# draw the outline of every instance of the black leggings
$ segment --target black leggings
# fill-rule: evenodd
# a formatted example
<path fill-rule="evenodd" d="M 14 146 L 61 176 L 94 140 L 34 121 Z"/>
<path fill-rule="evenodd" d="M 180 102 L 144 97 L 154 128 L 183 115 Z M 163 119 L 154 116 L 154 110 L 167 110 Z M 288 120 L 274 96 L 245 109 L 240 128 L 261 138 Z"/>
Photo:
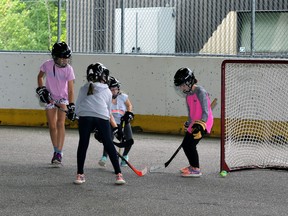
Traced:
<path fill-rule="evenodd" d="M 191 166 L 199 168 L 199 158 L 197 149 L 197 145 L 202 138 L 200 139 L 194 139 L 193 135 L 187 132 L 186 133 L 182 143 L 182 147 L 187 158 Z"/>
<path fill-rule="evenodd" d="M 114 168 L 115 174 L 121 173 L 121 170 L 119 164 L 117 153 L 112 140 L 111 135 L 111 129 L 109 120 L 105 120 L 100 118 L 92 117 L 80 117 L 78 123 L 79 136 L 79 140 L 77 154 L 77 174 L 83 174 L 84 172 L 84 165 L 86 157 L 87 150 L 89 145 L 90 136 L 96 127 L 102 136 L 103 144 L 105 149 L 109 155 L 109 157 Z"/>

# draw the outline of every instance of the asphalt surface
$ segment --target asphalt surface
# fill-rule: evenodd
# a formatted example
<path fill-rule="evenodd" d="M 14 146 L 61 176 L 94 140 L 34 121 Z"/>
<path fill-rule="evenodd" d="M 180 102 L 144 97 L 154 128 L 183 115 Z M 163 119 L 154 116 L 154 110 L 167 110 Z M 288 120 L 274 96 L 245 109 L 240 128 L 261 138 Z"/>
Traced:
<path fill-rule="evenodd" d="M 271 170 L 248 170 L 230 173 L 224 178 L 219 176 L 220 152 L 220 140 L 206 138 L 201 141 L 198 147 L 201 167 L 204 175 L 200 178 L 184 178 L 180 176 L 179 168 L 187 165 L 187 161 L 182 150 L 167 168 L 157 173 L 148 173 L 142 177 L 137 176 L 129 167 L 123 167 L 122 171 L 127 184 L 120 186 L 114 185 L 115 177 L 110 161 L 105 170 L 97 164 L 102 152 L 102 147 L 92 136 L 85 164 L 86 183 L 74 186 L 73 181 L 76 176 L 76 154 L 78 142 L 78 132 L 75 128 L 67 130 L 64 149 L 63 168 L 51 168 L 50 163 L 52 155 L 52 146 L 47 128 L 19 127 L 12 127 L 0 126 L 0 165 L 1 169 L 0 184 L 0 216 L 63 215 L 98 215 L 129 216 L 194 215 L 198 216 L 203 215 L 240 216 L 247 215 L 276 216 L 287 215 L 288 207 L 287 184 L 288 172 Z M 149 169 L 152 165 L 162 164 L 168 160 L 180 144 L 182 140 L 182 136 L 161 135 L 138 133 L 134 135 L 135 143 L 129 155 L 131 163 L 138 169 L 142 170 L 146 165 Z"/>

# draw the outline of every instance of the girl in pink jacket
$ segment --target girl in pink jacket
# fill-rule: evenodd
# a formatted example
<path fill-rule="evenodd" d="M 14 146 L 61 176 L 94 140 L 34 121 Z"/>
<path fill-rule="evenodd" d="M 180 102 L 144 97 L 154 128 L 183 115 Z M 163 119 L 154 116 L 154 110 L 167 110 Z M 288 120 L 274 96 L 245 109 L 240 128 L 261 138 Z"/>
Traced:
<path fill-rule="evenodd" d="M 197 80 L 194 75 L 192 71 L 188 68 L 180 68 L 176 73 L 174 77 L 174 82 L 175 86 L 179 88 L 182 92 L 186 94 L 186 100 L 188 111 L 188 121 L 184 125 L 187 130 L 184 138 L 182 143 L 182 147 L 189 162 L 189 166 L 184 168 L 180 169 L 182 177 L 200 177 L 202 174 L 200 170 L 199 162 L 199 158 L 197 149 L 197 145 L 202 138 L 206 133 L 210 133 L 211 129 L 213 125 L 213 117 L 210 100 L 208 94 L 205 89 L 201 86 L 197 85 Z"/>

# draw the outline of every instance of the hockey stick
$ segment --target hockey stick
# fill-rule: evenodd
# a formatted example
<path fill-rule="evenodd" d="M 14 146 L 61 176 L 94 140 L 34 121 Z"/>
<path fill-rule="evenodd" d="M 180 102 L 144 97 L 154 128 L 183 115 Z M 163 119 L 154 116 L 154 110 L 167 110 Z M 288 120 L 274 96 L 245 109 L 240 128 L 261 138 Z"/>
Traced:
<path fill-rule="evenodd" d="M 124 123 L 126 122 L 122 121 L 121 121 L 119 129 L 120 130 L 122 131 L 123 136 L 122 140 L 118 140 L 121 142 L 117 142 L 113 141 L 114 145 L 118 147 L 119 149 L 118 148 L 118 153 L 121 154 L 121 148 L 123 148 L 131 146 L 134 144 L 134 140 L 133 139 L 127 140 L 125 139 L 124 132 Z"/>
<path fill-rule="evenodd" d="M 138 170 L 128 161 L 121 155 L 121 147 L 119 147 L 119 152 L 118 150 L 117 154 L 122 160 L 126 162 L 126 163 L 137 175 L 141 177 L 145 175 L 147 172 L 147 167 L 146 167 L 142 170 Z M 121 120 L 120 125 L 119 131 L 120 130 L 121 130 L 123 134 L 124 122 L 125 121 Z M 124 136 L 119 144 L 124 144 L 123 140 Z M 126 144 L 128 144 L 131 142 L 127 141 L 126 140 Z M 115 142 L 114 143 L 115 145 Z"/>
<path fill-rule="evenodd" d="M 212 111 L 214 109 L 217 103 L 217 98 L 213 98 L 215 99 L 211 102 L 211 106 L 210 104 Z"/>
<path fill-rule="evenodd" d="M 67 115 L 68 111 L 62 108 L 58 105 L 55 103 L 53 103 L 53 105 L 63 112 L 65 112 Z"/>
<path fill-rule="evenodd" d="M 174 158 L 178 153 L 182 147 L 182 142 L 181 144 L 174 153 L 168 161 L 163 164 L 159 165 L 157 165 L 150 167 L 149 173 L 150 172 L 157 172 L 157 170 L 163 169 L 167 167 L 168 167 L 168 166 Z"/>
<path fill-rule="evenodd" d="M 145 175 L 147 172 L 147 167 L 146 167 L 142 170 L 138 170 L 128 161 L 120 154 L 117 152 L 117 154 L 121 159 L 125 161 L 130 168 L 139 176 L 141 177 Z"/>
<path fill-rule="evenodd" d="M 133 139 L 131 139 L 129 140 L 120 142 L 120 143 L 113 141 L 114 145 L 118 147 L 119 149 L 122 148 L 128 147 L 133 145 L 134 143 Z M 119 150 L 118 152 L 120 153 Z"/>
<path fill-rule="evenodd" d="M 120 129 L 122 132 L 123 135 L 124 133 L 123 129 L 124 127 L 124 121 L 122 120 L 121 119 L 119 131 Z M 118 147 L 118 153 L 121 155 L 122 154 L 121 149 L 122 148 Z M 122 143 L 124 138 L 123 136 L 122 139 L 121 138 L 120 143 Z"/>
<path fill-rule="evenodd" d="M 182 144 L 181 142 L 181 144 L 174 153 L 168 161 L 161 165 L 156 165 L 151 167 L 149 171 L 150 172 L 157 172 L 157 170 L 163 169 L 167 167 L 178 153 L 182 147 L 183 142 Z M 217 98 L 215 98 L 212 102 L 210 106 L 211 106 L 211 110 L 212 109 L 216 106 L 217 100 Z"/>
<path fill-rule="evenodd" d="M 62 108 L 58 105 L 55 103 L 53 103 L 53 105 L 63 112 L 66 112 L 64 113 L 68 114 L 68 111 Z M 79 118 L 79 117 L 75 115 L 75 119 L 78 120 Z"/>

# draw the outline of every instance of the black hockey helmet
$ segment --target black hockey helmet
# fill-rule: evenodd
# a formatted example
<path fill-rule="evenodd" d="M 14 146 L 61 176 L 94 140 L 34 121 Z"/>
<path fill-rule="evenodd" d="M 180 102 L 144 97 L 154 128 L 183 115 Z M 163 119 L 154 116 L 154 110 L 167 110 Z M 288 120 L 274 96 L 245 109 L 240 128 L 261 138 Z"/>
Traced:
<path fill-rule="evenodd" d="M 111 88 L 118 87 L 116 88 L 120 89 L 120 83 L 115 77 L 111 76 L 110 75 L 109 84 L 109 88 Z"/>
<path fill-rule="evenodd" d="M 52 58 L 55 60 L 57 60 L 57 58 L 70 58 L 72 53 L 72 52 L 69 46 L 64 42 L 57 42 L 53 45 L 52 50 Z"/>
<path fill-rule="evenodd" d="M 197 81 L 195 77 L 193 72 L 188 68 L 187 67 L 183 67 L 179 69 L 178 69 L 174 76 L 174 84 L 175 86 L 179 86 L 183 84 L 185 84 L 191 88 Z"/>
<path fill-rule="evenodd" d="M 86 74 L 87 72 L 87 78 L 88 82 L 94 82 L 98 81 L 99 82 L 103 81 L 104 83 L 108 83 L 109 77 L 109 71 L 103 64 L 99 63 L 94 63 L 96 64 L 90 64 L 87 68 Z"/>

